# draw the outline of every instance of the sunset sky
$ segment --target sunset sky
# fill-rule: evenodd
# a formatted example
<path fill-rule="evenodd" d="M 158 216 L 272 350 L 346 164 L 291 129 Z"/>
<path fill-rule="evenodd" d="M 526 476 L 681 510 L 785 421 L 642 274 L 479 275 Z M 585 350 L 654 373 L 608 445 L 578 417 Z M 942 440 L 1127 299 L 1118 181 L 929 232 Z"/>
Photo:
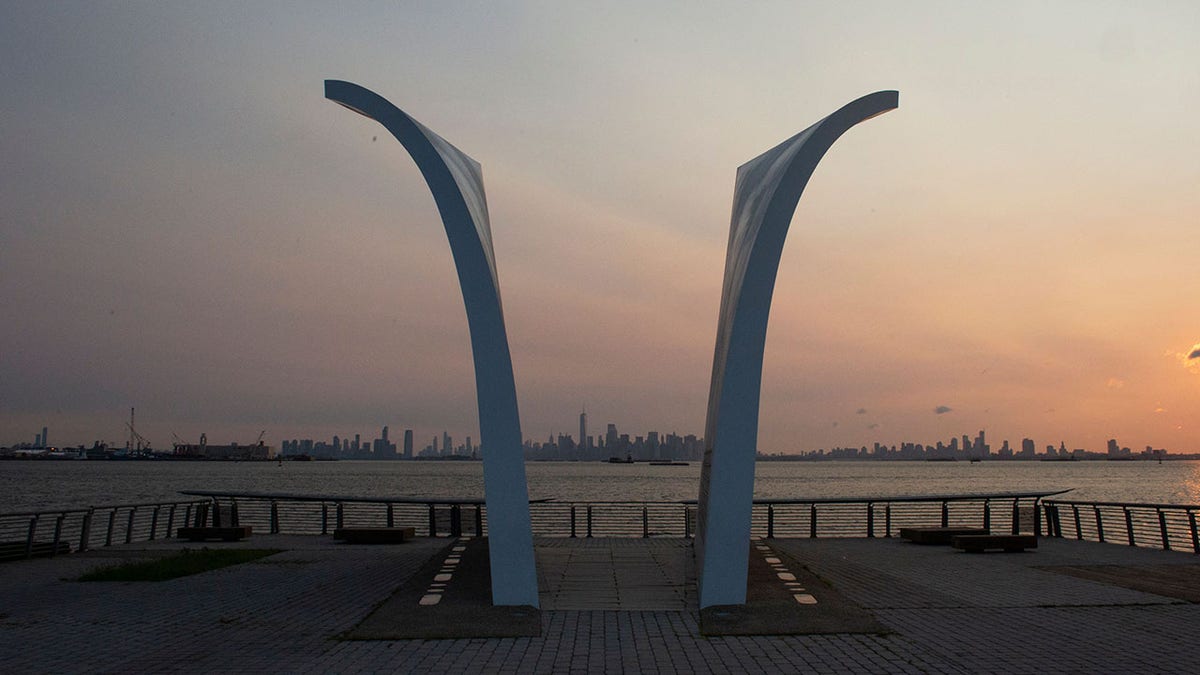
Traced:
<path fill-rule="evenodd" d="M 1005 439 L 1101 450 L 1110 436 L 1131 447 L 1200 453 L 1200 5 L 1194 2 L 1090 2 L 742 3 L 3 3 L 0 14 L 0 446 L 30 441 L 47 425 L 53 445 L 124 441 L 129 408 L 136 405 L 139 430 L 159 447 L 206 432 L 210 443 L 363 434 L 413 427 L 419 447 L 441 431 L 479 439 L 465 312 L 444 231 L 427 187 L 407 153 L 378 125 L 323 99 L 323 79 L 346 79 L 383 95 L 482 163 L 525 437 L 574 432 L 583 405 L 595 434 L 611 421 L 630 434 L 703 431 L 736 167 L 864 93 L 897 88 L 900 108 L 848 131 L 820 164 L 797 208 L 781 263 L 766 348 L 759 449 L 770 453 L 907 441 L 930 443 L 986 429 L 994 450 Z"/>

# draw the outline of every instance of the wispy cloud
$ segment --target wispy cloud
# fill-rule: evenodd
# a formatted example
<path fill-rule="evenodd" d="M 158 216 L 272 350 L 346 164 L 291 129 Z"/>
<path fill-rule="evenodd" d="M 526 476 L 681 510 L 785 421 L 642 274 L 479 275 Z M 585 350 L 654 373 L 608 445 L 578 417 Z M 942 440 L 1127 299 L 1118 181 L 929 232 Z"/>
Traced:
<path fill-rule="evenodd" d="M 935 408 L 934 411 L 935 414 L 940 415 L 948 413 L 952 411 L 952 408 L 944 405 L 940 405 Z"/>
<path fill-rule="evenodd" d="M 867 414 L 867 410 L 864 408 L 859 408 L 856 412 L 856 414 L 861 415 Z"/>

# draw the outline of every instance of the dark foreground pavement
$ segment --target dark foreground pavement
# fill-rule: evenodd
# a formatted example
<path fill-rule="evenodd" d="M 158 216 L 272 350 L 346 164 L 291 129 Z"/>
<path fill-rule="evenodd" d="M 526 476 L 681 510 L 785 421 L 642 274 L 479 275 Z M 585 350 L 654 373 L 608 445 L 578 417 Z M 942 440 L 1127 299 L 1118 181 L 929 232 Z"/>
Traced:
<path fill-rule="evenodd" d="M 421 539 L 395 546 L 348 546 L 324 537 L 256 535 L 249 542 L 210 545 L 281 549 L 285 552 L 251 563 L 161 583 L 82 583 L 71 580 L 97 566 L 161 555 L 184 547 L 176 540 L 0 565 L 0 673 L 67 672 L 640 672 L 1115 673 L 1198 672 L 1194 646 L 1200 643 L 1200 605 L 1185 601 L 1200 577 L 1200 556 L 1106 544 L 1043 539 L 1036 553 L 975 555 L 888 539 L 774 540 L 758 552 L 774 574 L 797 571 L 787 588 L 799 611 L 820 613 L 824 587 L 872 616 L 885 631 L 773 636 L 703 636 L 696 610 L 688 541 L 663 539 L 537 540 L 542 604 L 540 637 L 378 640 L 344 639 L 364 619 L 415 584 L 431 560 L 446 555 L 450 539 Z"/>

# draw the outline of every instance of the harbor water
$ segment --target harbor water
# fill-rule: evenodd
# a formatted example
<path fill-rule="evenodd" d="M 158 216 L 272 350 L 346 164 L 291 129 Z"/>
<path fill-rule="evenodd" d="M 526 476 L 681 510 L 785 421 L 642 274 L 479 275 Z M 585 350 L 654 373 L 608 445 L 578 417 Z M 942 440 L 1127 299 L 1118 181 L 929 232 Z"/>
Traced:
<path fill-rule="evenodd" d="M 417 461 L 253 462 L 112 461 L 4 461 L 0 463 L 0 513 L 113 504 L 182 500 L 181 490 L 259 491 L 358 497 L 475 498 L 484 496 L 481 462 Z M 918 462 L 830 461 L 826 462 L 758 462 L 756 467 L 755 496 L 761 498 L 897 497 L 902 496 L 1072 489 L 1065 499 L 1151 503 L 1200 504 L 1200 461 L 1064 462 Z M 583 462 L 529 462 L 526 469 L 531 498 L 570 501 L 671 501 L 696 499 L 701 465 L 669 466 Z"/>

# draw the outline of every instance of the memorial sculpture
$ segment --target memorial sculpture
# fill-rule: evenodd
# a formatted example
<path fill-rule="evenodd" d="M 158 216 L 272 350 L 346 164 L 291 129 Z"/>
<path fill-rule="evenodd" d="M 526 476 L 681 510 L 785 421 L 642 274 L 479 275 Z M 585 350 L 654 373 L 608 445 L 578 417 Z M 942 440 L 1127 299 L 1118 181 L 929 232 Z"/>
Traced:
<path fill-rule="evenodd" d="M 377 94 L 356 84 L 337 80 L 325 80 L 325 97 L 382 124 L 403 145 L 415 162 L 431 190 L 444 225 L 454 259 L 466 310 L 475 372 L 483 465 L 493 605 L 538 605 L 537 582 L 518 407 L 512 365 L 502 307 L 481 168 L 477 162 Z"/>
<path fill-rule="evenodd" d="M 770 306 L 784 241 L 801 194 L 821 158 L 842 134 L 857 124 L 898 107 L 897 91 L 881 91 L 859 98 L 740 167 L 737 171 L 706 423 L 695 545 L 700 607 L 742 604 L 746 601 L 749 546 L 763 357 Z"/>

